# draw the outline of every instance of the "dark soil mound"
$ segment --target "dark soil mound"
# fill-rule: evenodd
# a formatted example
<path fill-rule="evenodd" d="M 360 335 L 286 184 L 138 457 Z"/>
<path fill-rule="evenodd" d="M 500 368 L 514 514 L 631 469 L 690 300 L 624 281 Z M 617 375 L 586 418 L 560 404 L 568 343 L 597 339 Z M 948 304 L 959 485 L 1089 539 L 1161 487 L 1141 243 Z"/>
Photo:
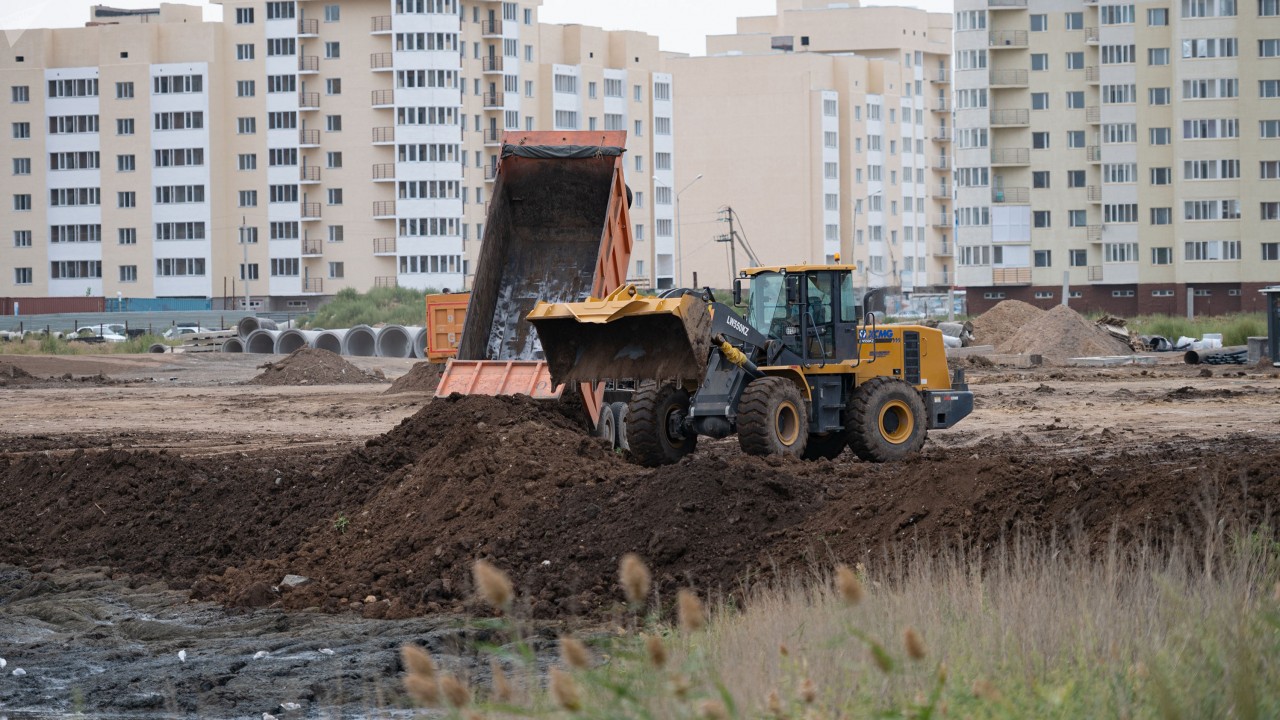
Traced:
<path fill-rule="evenodd" d="M 277 386 L 360 384 L 382 382 L 386 379 L 367 373 L 331 351 L 319 349 L 301 348 L 277 363 L 269 362 L 261 366 L 264 372 L 244 384 L 248 385 Z"/>
<path fill-rule="evenodd" d="M 414 365 L 410 371 L 393 382 L 390 388 L 386 389 L 385 394 L 392 394 L 408 392 L 434 393 L 439 384 L 445 365 L 436 363 L 420 362 Z"/>
<path fill-rule="evenodd" d="M 32 375 L 21 368 L 11 363 L 5 362 L 0 362 L 0 387 L 14 386 L 30 384 L 31 382 L 36 380 Z"/>

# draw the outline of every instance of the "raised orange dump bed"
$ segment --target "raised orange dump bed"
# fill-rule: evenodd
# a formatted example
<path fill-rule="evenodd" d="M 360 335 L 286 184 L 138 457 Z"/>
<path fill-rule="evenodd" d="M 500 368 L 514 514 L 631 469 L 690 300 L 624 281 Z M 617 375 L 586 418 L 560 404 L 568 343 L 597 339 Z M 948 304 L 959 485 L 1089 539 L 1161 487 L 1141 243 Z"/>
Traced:
<path fill-rule="evenodd" d="M 469 293 L 429 294 L 425 298 L 426 312 L 426 359 L 431 362 L 441 363 L 455 356 L 460 342 L 469 299 Z"/>

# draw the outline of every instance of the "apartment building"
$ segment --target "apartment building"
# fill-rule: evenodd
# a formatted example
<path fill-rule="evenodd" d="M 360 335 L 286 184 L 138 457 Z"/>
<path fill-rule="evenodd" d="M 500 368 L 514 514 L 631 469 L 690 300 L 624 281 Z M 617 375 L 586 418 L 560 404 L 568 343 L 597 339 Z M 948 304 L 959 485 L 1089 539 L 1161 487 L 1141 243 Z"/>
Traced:
<path fill-rule="evenodd" d="M 744 246 L 731 253 L 723 207 L 733 207 L 736 231 L 763 264 L 851 261 L 859 266 L 866 287 L 892 286 L 918 292 L 949 286 L 954 280 L 952 225 L 949 220 L 951 115 L 950 102 L 951 16 L 903 7 L 860 7 L 858 3 L 817 0 L 778 0 L 776 16 L 739 18 L 736 34 L 708 37 L 706 57 L 675 58 L 669 63 L 676 80 L 676 112 L 682 131 L 676 142 L 681 165 L 677 174 L 683 283 L 727 287 L 733 275 L 731 256 L 742 267 L 751 261 Z"/>
<path fill-rule="evenodd" d="M 956 284 L 967 288 L 970 311 L 980 311 L 1004 298 L 1017 298 L 1045 306 L 1063 301 L 1064 281 L 1071 305 L 1123 314 L 1150 313 L 1216 313 L 1263 308 L 1259 288 L 1280 280 L 1280 100 L 1280 3 L 1275 0 L 1176 0 L 1172 2 L 1117 3 L 1083 0 L 957 0 L 955 19 L 955 218 L 958 261 Z"/>
<path fill-rule="evenodd" d="M 310 308 L 341 290 L 392 286 L 457 290 L 468 286 L 480 241 L 502 135 L 506 129 L 628 129 L 635 171 L 628 179 L 634 188 L 645 188 L 673 169 L 671 81 L 654 37 L 575 26 L 543 26 L 536 21 L 539 0 L 511 2 L 442 0 L 219 0 L 224 21 L 205 24 L 197 7 L 166 4 L 155 10 L 118 10 L 97 6 L 86 28 L 25 30 L 0 56 L 5 123 L 0 152 L 13 167 L 3 178 L 0 238 L 0 295 L 17 297 L 87 295 L 136 298 L 206 298 L 227 305 L 281 310 Z M 638 242 L 631 275 L 645 285 L 671 282 L 658 271 L 671 243 Z M 672 211 L 649 202 L 640 190 L 632 215 L 641 238 Z"/>

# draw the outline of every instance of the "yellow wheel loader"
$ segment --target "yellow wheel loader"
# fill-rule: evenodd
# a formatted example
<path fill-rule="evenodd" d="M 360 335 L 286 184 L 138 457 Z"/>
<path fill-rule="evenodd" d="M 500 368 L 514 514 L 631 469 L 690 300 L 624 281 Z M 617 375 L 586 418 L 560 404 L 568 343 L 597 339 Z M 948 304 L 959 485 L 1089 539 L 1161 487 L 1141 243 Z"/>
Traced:
<path fill-rule="evenodd" d="M 796 265 L 745 269 L 734 286 L 734 306 L 747 308 L 745 315 L 714 299 L 709 291 L 677 290 L 658 297 L 643 297 L 634 286 L 622 286 L 604 298 L 564 303 L 538 303 L 526 318 L 535 326 L 553 383 L 609 381 L 616 437 L 640 464 L 651 466 L 673 463 L 694 450 L 699 436 L 723 438 L 736 433 L 743 452 L 755 455 L 780 455 L 811 459 L 836 457 L 848 446 L 863 461 L 894 462 L 921 449 L 928 429 L 950 428 L 973 410 L 973 398 L 960 369 L 949 375 L 941 332 L 922 326 L 878 325 L 873 314 L 863 314 L 864 299 L 855 288 L 853 265 Z"/>

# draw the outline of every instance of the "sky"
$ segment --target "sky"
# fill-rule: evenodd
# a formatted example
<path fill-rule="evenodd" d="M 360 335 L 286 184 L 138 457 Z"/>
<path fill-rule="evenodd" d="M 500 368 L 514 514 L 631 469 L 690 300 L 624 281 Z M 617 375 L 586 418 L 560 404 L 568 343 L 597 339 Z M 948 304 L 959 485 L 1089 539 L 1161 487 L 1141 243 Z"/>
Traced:
<path fill-rule="evenodd" d="M 743 16 L 770 15 L 775 11 L 775 0 L 544 0 L 539 16 L 543 22 L 594 25 L 610 30 L 637 30 L 660 36 L 660 49 L 697 55 L 705 54 L 705 36 L 732 33 L 736 28 L 736 17 Z M 39 27 L 71 27 L 83 25 L 89 16 L 89 8 L 97 3 L 120 8 L 143 8 L 158 7 L 160 0 L 0 0 L 0 27 L 10 42 L 14 42 L 16 29 Z M 869 0 L 866 5 L 896 5 L 913 6 L 940 12 L 951 12 L 952 0 Z M 221 7 L 209 5 L 206 0 L 175 0 L 205 6 L 205 19 L 221 19 Z"/>

